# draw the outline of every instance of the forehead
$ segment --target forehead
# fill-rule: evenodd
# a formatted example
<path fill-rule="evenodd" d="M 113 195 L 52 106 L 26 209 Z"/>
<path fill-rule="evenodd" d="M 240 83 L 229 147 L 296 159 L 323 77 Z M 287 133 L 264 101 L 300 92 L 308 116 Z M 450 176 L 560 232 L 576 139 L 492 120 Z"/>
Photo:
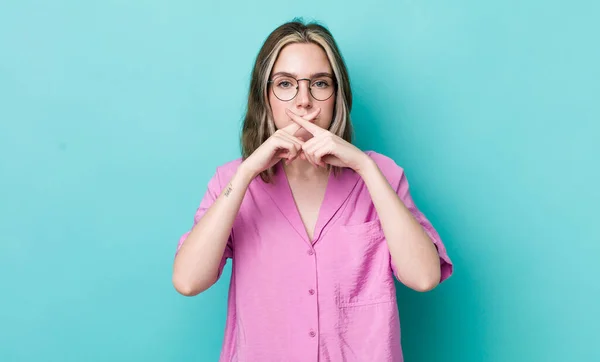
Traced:
<path fill-rule="evenodd" d="M 331 66 L 324 50 L 319 46 L 315 44 L 296 43 L 285 46 L 280 52 L 272 70 L 272 74 L 279 72 L 284 72 L 292 74 L 299 77 L 307 77 L 313 74 L 320 73 L 331 73 Z"/>

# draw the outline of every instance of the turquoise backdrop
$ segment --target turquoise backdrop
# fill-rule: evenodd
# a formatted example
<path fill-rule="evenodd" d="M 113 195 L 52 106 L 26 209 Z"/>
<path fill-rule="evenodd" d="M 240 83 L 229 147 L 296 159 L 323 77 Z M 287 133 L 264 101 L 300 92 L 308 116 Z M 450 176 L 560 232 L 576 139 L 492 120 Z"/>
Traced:
<path fill-rule="evenodd" d="M 223 335 L 230 263 L 221 281 L 204 294 L 190 299 L 176 294 L 171 284 L 172 261 L 178 237 L 191 226 L 194 211 L 216 166 L 239 156 L 238 138 L 252 62 L 266 35 L 278 25 L 297 16 L 322 21 L 335 34 L 350 69 L 355 98 L 354 119 L 359 147 L 388 154 L 406 169 L 416 202 L 438 229 L 455 264 L 455 275 L 433 292 L 422 294 L 397 286 L 406 362 L 501 362 L 600 361 L 599 205 L 600 201 L 600 53 L 598 45 L 600 6 L 598 1 L 474 1 L 227 1 L 1 1 L 0 7 L 0 361 L 90 361 L 217 361 Z"/>

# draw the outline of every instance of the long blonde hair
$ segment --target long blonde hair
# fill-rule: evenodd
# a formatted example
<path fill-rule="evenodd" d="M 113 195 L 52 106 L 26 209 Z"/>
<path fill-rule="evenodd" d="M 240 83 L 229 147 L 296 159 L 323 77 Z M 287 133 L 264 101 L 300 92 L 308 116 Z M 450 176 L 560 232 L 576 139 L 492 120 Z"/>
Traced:
<path fill-rule="evenodd" d="M 329 131 L 349 142 L 352 142 L 352 127 L 350 117 L 350 113 L 352 105 L 352 95 L 348 71 L 339 49 L 330 31 L 322 25 L 314 22 L 304 24 L 300 19 L 294 19 L 293 21 L 280 25 L 267 37 L 256 58 L 251 77 L 246 114 L 244 119 L 241 137 L 242 156 L 245 160 L 264 142 L 276 131 L 268 99 L 268 81 L 275 62 L 281 50 L 287 45 L 295 43 L 311 43 L 320 46 L 326 53 L 334 73 L 336 86 L 335 105 L 332 122 Z M 261 178 L 266 182 L 271 182 L 275 167 L 273 167 L 261 173 Z M 341 169 L 334 166 L 334 171 L 337 175 Z"/>

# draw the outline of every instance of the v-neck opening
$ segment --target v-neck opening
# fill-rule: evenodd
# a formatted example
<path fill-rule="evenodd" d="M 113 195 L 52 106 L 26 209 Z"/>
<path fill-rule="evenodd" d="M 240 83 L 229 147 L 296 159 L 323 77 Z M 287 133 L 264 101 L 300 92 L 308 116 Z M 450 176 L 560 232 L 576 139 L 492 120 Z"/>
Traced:
<path fill-rule="evenodd" d="M 305 241 L 312 245 L 318 240 L 321 232 L 317 233 L 319 225 L 319 222 L 322 216 L 323 208 L 327 198 L 328 190 L 331 186 L 331 179 L 335 176 L 332 170 L 330 170 L 327 176 L 327 182 L 325 186 L 325 190 L 321 201 L 318 208 L 317 215 L 312 232 L 312 238 L 310 237 L 306 226 L 304 222 L 290 183 L 286 172 L 284 167 L 280 163 L 278 171 L 281 173 L 281 178 L 283 178 L 287 186 L 288 191 L 291 197 L 294 204 L 294 210 L 300 220 L 301 225 L 304 232 L 305 237 Z"/>
<path fill-rule="evenodd" d="M 350 169 L 344 168 L 340 174 L 336 176 L 332 169 L 329 174 L 324 196 L 319 208 L 316 222 L 313 231 L 313 237 L 310 239 L 308 233 L 300 215 L 300 212 L 292 191 L 287 175 L 281 162 L 276 164 L 274 177 L 272 183 L 266 183 L 261 180 L 260 183 L 282 214 L 288 221 L 295 230 L 302 240 L 312 247 L 321 237 L 324 230 L 350 195 L 360 177 L 357 173 Z"/>

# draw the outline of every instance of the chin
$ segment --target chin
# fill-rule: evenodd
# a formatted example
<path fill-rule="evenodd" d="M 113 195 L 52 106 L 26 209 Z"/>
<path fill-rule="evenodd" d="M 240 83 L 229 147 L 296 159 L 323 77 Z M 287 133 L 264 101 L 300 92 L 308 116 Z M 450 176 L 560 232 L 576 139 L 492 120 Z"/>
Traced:
<path fill-rule="evenodd" d="M 295 133 L 295 136 L 298 137 L 303 137 L 304 139 L 308 139 L 313 137 L 313 135 L 309 132 L 303 129 L 301 129 Z"/>

